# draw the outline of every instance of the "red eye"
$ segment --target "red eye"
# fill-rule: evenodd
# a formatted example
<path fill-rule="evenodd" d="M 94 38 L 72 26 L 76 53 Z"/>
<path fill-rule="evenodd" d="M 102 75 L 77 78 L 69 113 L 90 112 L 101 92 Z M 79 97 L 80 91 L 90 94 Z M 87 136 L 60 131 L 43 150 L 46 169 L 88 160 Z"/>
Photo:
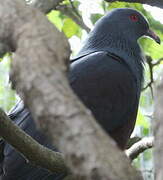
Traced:
<path fill-rule="evenodd" d="M 137 22 L 138 20 L 138 16 L 136 15 L 131 15 L 130 18 L 133 22 Z"/>

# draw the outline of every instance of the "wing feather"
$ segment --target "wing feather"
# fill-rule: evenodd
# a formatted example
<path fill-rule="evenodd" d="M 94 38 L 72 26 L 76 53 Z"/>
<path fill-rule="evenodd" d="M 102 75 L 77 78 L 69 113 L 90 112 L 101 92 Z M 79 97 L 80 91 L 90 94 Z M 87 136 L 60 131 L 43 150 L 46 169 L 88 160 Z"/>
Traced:
<path fill-rule="evenodd" d="M 133 122 L 132 116 L 135 111 L 137 112 L 138 97 L 137 96 L 137 89 L 135 79 L 131 72 L 125 64 L 122 59 L 111 56 L 106 52 L 97 52 L 90 54 L 83 57 L 79 58 L 71 64 L 69 76 L 70 84 L 75 92 L 87 107 L 91 110 L 95 117 L 104 128 L 108 132 L 110 132 L 117 128 L 122 126 L 126 122 L 128 122 L 130 118 Z"/>

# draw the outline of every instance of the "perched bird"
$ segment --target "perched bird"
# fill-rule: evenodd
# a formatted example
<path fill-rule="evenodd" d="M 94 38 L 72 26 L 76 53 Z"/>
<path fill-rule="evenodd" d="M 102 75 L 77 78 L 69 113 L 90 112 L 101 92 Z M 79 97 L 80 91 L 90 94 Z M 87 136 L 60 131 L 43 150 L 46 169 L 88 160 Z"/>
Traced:
<path fill-rule="evenodd" d="M 143 57 L 137 41 L 143 35 L 149 36 L 159 43 L 159 39 L 149 28 L 148 22 L 146 20 L 140 13 L 132 9 L 128 9 L 116 9 L 110 12 L 96 23 L 95 27 L 89 35 L 83 47 L 75 59 L 73 59 L 70 66 L 69 77 L 70 84 L 76 94 L 91 111 L 95 118 L 105 130 L 107 132 L 115 139 L 120 148 L 124 149 L 128 139 L 134 127 L 139 101 L 141 87 L 143 80 Z M 0 180 L 59 180 L 63 179 L 64 175 L 57 175 L 46 170 L 27 163 L 23 156 L 10 145 L 6 142 L 2 140 L 0 143 Z M 9 116 L 13 121 L 16 124 L 41 144 L 56 151 L 47 137 L 37 129 L 30 113 L 24 106 L 21 101 L 11 112 Z"/>
<path fill-rule="evenodd" d="M 63 174 L 56 174 L 52 173 L 45 169 L 38 167 L 32 165 L 25 160 L 25 158 L 10 145 L 6 142 L 2 140 L 0 142 L 0 149 L 4 151 L 0 153 L 0 180 L 62 180 L 65 175 Z M 36 125 L 34 121 L 31 116 L 30 112 L 25 107 L 21 100 L 11 111 L 9 114 L 9 116 L 13 121 L 16 124 L 21 128 L 28 134 L 41 144 L 55 151 L 58 151 L 52 145 L 47 137 L 40 131 L 36 128 Z"/>
<path fill-rule="evenodd" d="M 142 54 L 141 49 L 137 41 L 141 36 L 148 36 L 154 39 L 157 43 L 161 43 L 159 37 L 149 29 L 149 24 L 142 14 L 135 10 L 127 8 L 119 8 L 110 12 L 103 17 L 96 23 L 94 28 L 90 33 L 78 55 L 72 61 L 69 76 L 70 84 L 76 94 L 91 111 L 97 121 L 104 129 L 117 143 L 120 148 L 124 149 L 134 127 L 137 114 L 141 88 L 143 81 L 143 64 L 144 58 Z"/>

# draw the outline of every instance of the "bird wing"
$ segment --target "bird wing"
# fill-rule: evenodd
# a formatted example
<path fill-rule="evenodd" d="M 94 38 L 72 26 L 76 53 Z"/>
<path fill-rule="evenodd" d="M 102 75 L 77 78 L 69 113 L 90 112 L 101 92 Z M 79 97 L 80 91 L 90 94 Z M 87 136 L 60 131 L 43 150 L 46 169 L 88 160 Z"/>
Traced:
<path fill-rule="evenodd" d="M 104 128 L 108 132 L 114 131 L 114 130 L 130 120 L 135 122 L 135 116 L 131 117 L 136 110 L 137 113 L 137 107 L 138 101 L 137 92 L 136 81 L 133 75 L 130 70 L 125 63 L 123 59 L 118 58 L 106 52 L 95 52 L 77 59 L 75 62 L 75 60 L 71 63 L 69 77 L 70 85 L 74 91 L 83 102 L 92 112 L 95 117 Z"/>

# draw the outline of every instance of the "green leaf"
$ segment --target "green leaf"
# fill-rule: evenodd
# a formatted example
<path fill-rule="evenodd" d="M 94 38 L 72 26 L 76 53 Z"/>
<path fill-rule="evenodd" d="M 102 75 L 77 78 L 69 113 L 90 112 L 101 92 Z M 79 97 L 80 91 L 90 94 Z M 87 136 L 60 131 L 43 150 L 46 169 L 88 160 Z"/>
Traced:
<path fill-rule="evenodd" d="M 132 8 L 136 9 L 140 7 L 138 6 L 143 6 L 137 3 L 132 3 L 118 2 L 112 2 L 114 3 L 109 3 L 108 8 L 108 10 L 110 10 L 114 8 Z"/>
<path fill-rule="evenodd" d="M 47 16 L 50 22 L 54 24 L 60 31 L 62 30 L 63 22 L 62 18 L 60 17 L 60 13 L 61 12 L 57 11 L 54 10 L 50 12 Z"/>
<path fill-rule="evenodd" d="M 137 118 L 136 125 L 142 126 L 144 129 L 148 129 L 150 124 L 149 123 L 141 112 L 139 108 Z"/>
<path fill-rule="evenodd" d="M 75 35 L 79 37 L 81 36 L 81 29 L 73 20 L 69 18 L 65 18 L 64 21 L 63 25 L 62 30 L 65 34 L 67 37 L 67 38 L 71 38 L 74 34 Z"/>
<path fill-rule="evenodd" d="M 143 128 L 142 134 L 145 136 L 148 136 L 150 132 L 149 129 L 150 128 Z"/>
<path fill-rule="evenodd" d="M 103 15 L 98 13 L 94 14 L 91 14 L 91 18 L 90 18 L 92 23 L 95 24 L 97 20 L 101 18 Z"/>
<path fill-rule="evenodd" d="M 78 11 L 80 10 L 78 9 L 80 4 L 82 3 L 79 1 L 73 1 L 73 4 Z"/>

